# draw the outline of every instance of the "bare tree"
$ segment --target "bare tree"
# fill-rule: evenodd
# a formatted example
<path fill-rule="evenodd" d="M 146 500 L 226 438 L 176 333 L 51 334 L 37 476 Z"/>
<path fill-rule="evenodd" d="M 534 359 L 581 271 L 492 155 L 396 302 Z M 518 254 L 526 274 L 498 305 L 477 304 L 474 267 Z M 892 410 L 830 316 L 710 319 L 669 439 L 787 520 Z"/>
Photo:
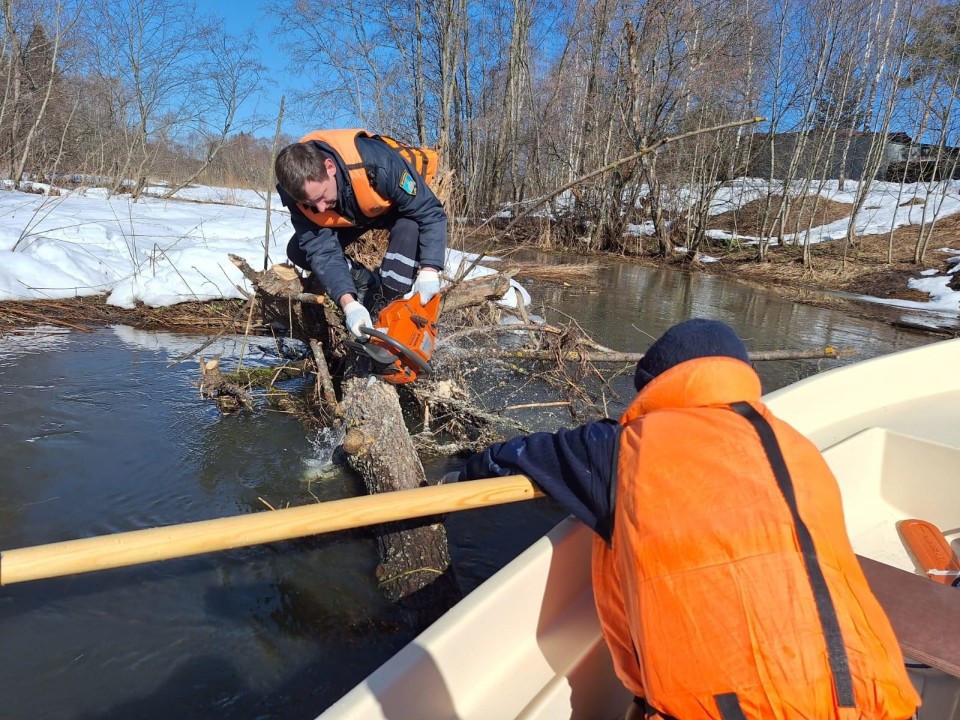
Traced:
<path fill-rule="evenodd" d="M 927 154 L 926 162 L 919 163 L 920 178 L 929 181 L 928 198 L 935 200 L 929 205 L 938 205 L 936 198 L 943 191 L 934 185 L 940 180 L 952 176 L 957 160 L 949 156 L 947 148 L 956 143 L 957 129 L 954 125 L 954 110 L 960 77 L 960 6 L 951 2 L 933 1 L 918 8 L 916 20 L 916 32 L 908 49 L 910 60 L 906 81 L 916 92 L 915 97 L 922 105 L 920 126 L 917 135 L 921 141 L 929 137 L 932 142 L 924 143 Z M 936 208 L 924 204 L 914 255 L 914 262 L 921 263 L 936 221 Z M 930 223 L 925 222 L 930 213 Z"/>
<path fill-rule="evenodd" d="M 383 13 L 370 14 L 368 6 L 353 0 L 303 0 L 297 3 L 281 4 L 272 9 L 282 26 L 284 46 L 289 49 L 291 65 L 301 68 L 302 74 L 310 81 L 308 89 L 294 94 L 293 100 L 301 116 L 309 116 L 315 124 L 335 126 L 339 125 L 364 126 L 407 139 L 403 129 L 416 126 L 415 116 L 403 54 L 396 48 L 407 41 L 406 35 L 397 33 L 396 23 L 405 12 L 402 5 L 383 8 Z"/>
<path fill-rule="evenodd" d="M 844 239 L 843 264 L 845 268 L 849 248 L 855 237 L 857 221 L 872 186 L 888 153 L 895 103 L 899 95 L 902 72 L 906 58 L 906 44 L 903 39 L 908 37 L 912 23 L 911 2 L 902 3 L 898 0 L 891 3 L 876 3 L 871 44 L 863 54 L 862 67 L 867 76 L 864 92 L 858 100 L 866 100 L 864 107 L 865 121 L 869 126 L 876 129 L 864 162 L 860 180 L 854 200 L 850 222 Z"/>
<path fill-rule="evenodd" d="M 625 109 L 626 133 L 636 150 L 647 147 L 683 127 L 685 119 L 716 102 L 715 97 L 726 92 L 727 82 L 733 85 L 737 75 L 729 72 L 740 53 L 739 1 L 734 0 L 715 0 L 695 3 L 684 0 L 660 0 L 635 7 L 637 24 L 628 21 L 624 28 L 624 62 L 620 65 L 628 78 Z M 659 166 L 661 160 L 655 153 L 641 157 L 640 168 L 648 192 L 647 199 L 659 253 L 666 257 L 673 251 L 673 243 L 668 232 L 663 203 L 665 195 Z"/>
<path fill-rule="evenodd" d="M 33 113 L 32 122 L 23 138 L 20 156 L 16 161 L 11 178 L 15 186 L 19 187 L 24 171 L 32 150 L 34 141 L 45 119 L 50 99 L 58 79 L 58 63 L 60 59 L 62 43 L 77 19 L 76 10 L 58 4 L 54 10 L 55 14 L 52 20 L 53 33 L 51 38 L 42 30 L 42 25 L 37 25 L 27 45 L 26 75 L 30 80 L 31 86 L 42 92 L 42 98 Z M 48 60 L 36 74 L 46 78 L 42 85 L 31 70 L 31 48 L 35 39 L 40 34 L 43 38 L 34 49 L 38 51 L 44 48 L 43 58 Z"/>
<path fill-rule="evenodd" d="M 171 197 L 179 190 L 193 182 L 212 164 L 234 130 L 236 125 L 237 113 L 241 105 L 257 91 L 265 69 L 254 57 L 255 41 L 252 32 L 243 37 L 237 37 L 226 32 L 222 24 L 216 24 L 204 38 L 206 52 L 202 62 L 196 70 L 197 86 L 193 95 L 195 112 L 185 125 L 193 126 L 202 139 L 204 152 L 202 160 L 191 174 L 169 188 L 163 197 Z"/>
<path fill-rule="evenodd" d="M 99 40 L 95 50 L 98 70 L 103 77 L 117 77 L 115 102 L 125 129 L 123 156 L 117 159 L 115 190 L 125 186 L 129 178 L 133 180 L 132 194 L 136 199 L 146 186 L 149 173 L 163 144 L 176 134 L 179 124 L 192 115 L 193 99 L 198 91 L 199 77 L 196 69 L 203 59 L 204 39 L 211 30 L 209 20 L 198 13 L 196 6 L 168 0 L 99 0 L 91 9 L 90 21 L 96 24 Z"/>
<path fill-rule="evenodd" d="M 54 144 L 54 138 L 61 135 L 58 131 L 43 133 L 44 125 L 51 107 L 52 97 L 64 105 L 61 94 L 53 92 L 62 85 L 64 49 L 69 44 L 79 8 L 70 2 L 61 1 L 26 3 L 4 0 L 2 4 L 4 43 L 3 64 L 5 71 L 3 101 L 0 111 L 0 123 L 5 141 L 3 151 L 7 158 L 10 176 L 15 187 L 19 187 L 27 165 L 35 153 L 36 145 Z"/>

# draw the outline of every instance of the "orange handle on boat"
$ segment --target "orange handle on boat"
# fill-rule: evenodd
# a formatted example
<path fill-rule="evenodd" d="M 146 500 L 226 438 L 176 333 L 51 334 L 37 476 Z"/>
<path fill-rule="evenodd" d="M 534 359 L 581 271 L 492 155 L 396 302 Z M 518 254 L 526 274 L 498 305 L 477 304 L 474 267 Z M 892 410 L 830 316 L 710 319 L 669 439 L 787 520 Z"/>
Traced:
<path fill-rule="evenodd" d="M 361 496 L 290 508 L 73 540 L 0 552 L 0 585 L 158 561 L 330 532 L 532 499 L 544 495 L 527 476 L 514 475 Z"/>
<path fill-rule="evenodd" d="M 938 527 L 932 523 L 918 519 L 908 519 L 899 522 L 897 526 L 903 540 L 919 567 L 927 572 L 928 576 L 936 582 L 950 585 L 960 574 L 960 561 Z"/>

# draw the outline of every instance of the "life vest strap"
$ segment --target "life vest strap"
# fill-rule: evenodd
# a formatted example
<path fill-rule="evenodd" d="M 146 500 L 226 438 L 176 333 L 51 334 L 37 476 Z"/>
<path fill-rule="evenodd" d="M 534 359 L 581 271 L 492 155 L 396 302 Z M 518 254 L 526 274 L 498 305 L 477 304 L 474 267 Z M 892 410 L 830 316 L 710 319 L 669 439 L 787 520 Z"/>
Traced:
<path fill-rule="evenodd" d="M 759 437 L 779 487 L 791 513 L 826 644 L 838 707 L 844 708 L 855 707 L 853 684 L 848 658 L 837 615 L 816 551 L 810 532 L 799 513 L 794 486 L 775 433 L 767 420 L 750 403 L 738 402 L 730 406 L 732 410 L 750 422 Z"/>
<path fill-rule="evenodd" d="M 713 696 L 722 720 L 748 720 L 740 705 L 739 699 L 736 693 L 727 693 Z"/>
<path fill-rule="evenodd" d="M 339 158 L 343 163 L 361 215 L 366 218 L 377 218 L 392 207 L 391 202 L 379 194 L 373 186 L 365 164 L 356 145 L 357 137 L 375 137 L 360 129 L 335 129 L 314 131 L 301 138 L 299 142 L 319 141 L 327 145 Z M 308 219 L 321 227 L 339 228 L 356 226 L 356 222 L 330 209 L 321 213 L 309 205 L 298 203 L 300 209 Z"/>

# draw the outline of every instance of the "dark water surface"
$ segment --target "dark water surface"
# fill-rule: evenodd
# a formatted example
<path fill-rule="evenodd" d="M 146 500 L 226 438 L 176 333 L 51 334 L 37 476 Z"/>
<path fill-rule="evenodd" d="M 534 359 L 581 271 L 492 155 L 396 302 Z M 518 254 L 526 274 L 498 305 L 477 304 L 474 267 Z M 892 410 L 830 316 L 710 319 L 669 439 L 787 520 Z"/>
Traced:
<path fill-rule="evenodd" d="M 0 718 L 114 719 L 147 718 L 313 718 L 405 642 L 410 634 L 395 623 L 375 587 L 376 547 L 367 534 L 356 531 L 154 564 L 0 587 Z M 118 327 L 91 333 L 45 333 L 0 337 L 0 550 L 261 510 L 356 494 L 356 481 L 342 473 L 322 480 L 313 467 L 324 452 L 295 421 L 280 413 L 262 412 L 253 417 L 220 417 L 213 404 L 198 397 L 196 360 L 169 367 L 169 361 L 197 347 L 201 340 Z M 594 286 L 538 289 L 534 300 L 550 322 L 571 314 L 600 342 L 620 350 L 641 351 L 670 324 L 693 315 L 730 321 L 754 349 L 800 349 L 828 344 L 857 348 L 859 359 L 929 342 L 931 338 L 856 319 L 839 312 L 804 307 L 715 279 L 614 264 Z M 452 515 L 447 520 L 453 557 L 462 586 L 469 591 L 555 523 L 563 514 L 547 500 Z M 767 391 L 832 365 L 829 361 L 763 363 L 759 367 Z M 490 406 L 537 400 L 534 386 L 491 390 Z M 517 417 L 532 428 L 571 424 L 561 411 Z M 611 385 L 611 415 L 630 397 L 629 377 L 625 374 Z M 434 478 L 448 468 L 440 463 L 427 469 Z M 244 350 L 249 361 L 261 356 L 256 347 Z M 239 353 L 235 346 L 220 349 L 228 356 Z"/>

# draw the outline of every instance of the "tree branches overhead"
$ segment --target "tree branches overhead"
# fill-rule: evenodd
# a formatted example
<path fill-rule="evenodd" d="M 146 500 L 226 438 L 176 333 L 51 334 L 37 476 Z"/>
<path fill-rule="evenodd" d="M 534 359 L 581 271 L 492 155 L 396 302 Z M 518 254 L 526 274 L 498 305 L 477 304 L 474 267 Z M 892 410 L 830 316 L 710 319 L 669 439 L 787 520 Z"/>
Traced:
<path fill-rule="evenodd" d="M 0 81 L 4 86 L 0 111 L 0 155 L 17 187 L 27 172 L 35 180 L 45 181 L 61 173 L 96 175 L 100 184 L 140 193 L 148 177 L 180 175 L 186 181 L 196 177 L 238 131 L 251 128 L 249 116 L 243 126 L 237 122 L 237 108 L 258 89 L 264 70 L 252 37 L 228 33 L 222 20 L 202 14 L 195 5 L 166 0 L 3 0 L 3 34 Z"/>
<path fill-rule="evenodd" d="M 326 79 L 304 93 L 312 112 L 334 124 L 349 114 L 368 125 L 444 147 L 444 161 L 461 180 L 460 203 L 470 217 L 518 207 L 664 137 L 720 125 L 727 129 L 666 148 L 556 198 L 545 212 L 555 219 L 576 216 L 564 231 L 576 234 L 579 248 L 637 252 L 648 241 L 627 228 L 647 221 L 654 248 L 664 255 L 679 241 L 693 252 L 706 243 L 706 210 L 722 183 L 742 174 L 805 184 L 797 198 L 829 180 L 896 179 L 896 163 L 943 139 L 937 176 L 949 176 L 956 165 L 960 126 L 951 120 L 959 42 L 956 4 L 933 0 L 406 0 L 384 6 L 376 21 L 357 0 L 305 0 L 276 10 L 294 57 Z M 763 213 L 763 231 L 781 238 L 806 229 L 790 226 L 791 197 Z M 896 133 L 909 135 L 916 147 L 889 149 L 886 138 Z M 755 115 L 769 120 L 756 128 L 725 125 Z"/>
<path fill-rule="evenodd" d="M 808 200 L 830 184 L 858 180 L 848 242 L 872 181 L 934 182 L 960 175 L 960 128 L 955 107 L 960 81 L 960 17 L 957 3 L 943 0 L 396 0 L 374 7 L 356 0 L 308 0 L 273 4 L 247 22 L 258 25 L 259 38 L 227 32 L 222 20 L 171 0 L 2 0 L 0 159 L 17 185 L 25 174 L 41 180 L 57 172 L 85 173 L 118 191 L 139 192 L 148 177 L 166 179 L 171 191 L 190 182 L 258 187 L 269 184 L 272 148 L 248 134 L 258 122 L 237 110 L 268 83 L 301 92 L 288 126 L 363 126 L 421 144 L 437 145 L 457 187 L 448 204 L 454 217 L 473 219 L 521 215 L 539 198 L 551 197 L 536 218 L 553 224 L 541 244 L 634 254 L 656 252 L 667 256 L 680 244 L 694 257 L 709 245 L 708 220 L 714 201 L 733 177 L 759 177 L 769 181 L 755 221 L 730 233 L 759 239 L 759 260 L 773 247 L 803 243 L 805 263 L 810 264 Z M 290 64 L 267 80 L 259 57 L 268 26 Z M 678 135 L 687 138 L 644 155 L 637 151 Z M 922 259 L 929 228 L 917 240 L 917 259 Z M 757 115 L 768 120 L 753 127 L 736 123 Z"/>

